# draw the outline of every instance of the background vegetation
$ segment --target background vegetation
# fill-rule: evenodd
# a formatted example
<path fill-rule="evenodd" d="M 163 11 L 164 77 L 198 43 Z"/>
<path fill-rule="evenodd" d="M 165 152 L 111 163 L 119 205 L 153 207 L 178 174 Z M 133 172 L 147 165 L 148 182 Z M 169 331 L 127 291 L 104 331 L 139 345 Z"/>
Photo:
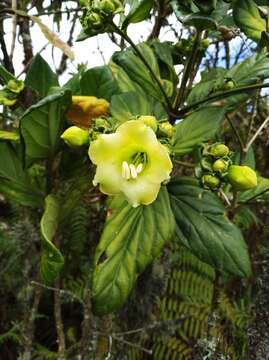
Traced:
<path fill-rule="evenodd" d="M 268 245 L 269 155 L 269 117 L 266 80 L 269 76 L 268 41 L 268 5 L 266 1 L 167 1 L 125 1 L 132 11 L 121 21 L 121 26 L 109 27 L 107 22 L 92 33 L 82 20 L 84 30 L 80 37 L 89 37 L 106 31 L 118 50 L 107 65 L 88 69 L 81 63 L 74 73 L 70 69 L 73 55 L 70 48 L 40 22 L 43 15 L 50 15 L 61 33 L 66 17 L 71 24 L 68 45 L 72 48 L 74 28 L 81 27 L 79 20 L 86 17 L 77 1 L 4 1 L 0 5 L 0 80 L 2 85 L 0 125 L 0 359 L 135 359 L 266 359 L 269 352 L 269 250 Z M 171 147 L 174 165 L 172 182 L 167 186 L 178 231 L 166 241 L 162 251 L 137 279 L 127 301 L 120 296 L 107 300 L 106 307 L 112 309 L 102 316 L 97 316 L 100 299 L 92 299 L 92 278 L 95 267 L 94 253 L 111 210 L 105 195 L 91 185 L 94 169 L 84 149 L 70 149 L 60 139 L 61 131 L 70 125 L 65 115 L 71 103 L 71 95 L 87 95 L 105 99 L 110 103 L 109 116 L 119 123 L 138 115 L 154 115 L 160 122 L 164 119 L 175 126 Z M 226 184 L 218 191 L 204 190 L 196 177 L 198 164 L 202 161 L 201 148 L 215 142 L 223 142 L 233 151 L 233 162 L 257 169 L 258 187 L 239 193 Z M 40 54 L 34 54 L 32 40 L 33 23 L 39 25 L 49 43 L 63 50 L 62 58 L 53 71 Z M 173 225 L 167 209 L 156 202 L 151 207 L 158 218 L 151 232 L 161 237 Z M 132 32 L 126 30 L 130 24 L 144 21 L 152 28 L 147 40 L 139 45 L 132 43 Z M 13 54 L 14 46 L 22 46 L 24 71 L 18 75 Z M 11 94 L 6 84 L 15 77 L 25 81 L 25 89 Z M 242 239 L 238 227 L 242 232 L 250 254 L 252 273 L 248 273 L 247 256 L 239 243 Z M 6 43 L 5 26 L 11 18 L 13 22 L 13 44 Z M 174 31 L 174 41 L 159 41 L 160 33 Z M 69 81 L 60 88 L 57 77 L 68 74 Z M 143 227 L 141 241 L 152 241 Z M 203 190 L 203 205 L 196 204 Z M 129 209 L 126 224 L 135 210 Z M 112 217 L 115 227 L 123 226 Z M 110 305 L 115 299 L 117 306 Z M 51 124 L 58 124 L 53 130 Z"/>

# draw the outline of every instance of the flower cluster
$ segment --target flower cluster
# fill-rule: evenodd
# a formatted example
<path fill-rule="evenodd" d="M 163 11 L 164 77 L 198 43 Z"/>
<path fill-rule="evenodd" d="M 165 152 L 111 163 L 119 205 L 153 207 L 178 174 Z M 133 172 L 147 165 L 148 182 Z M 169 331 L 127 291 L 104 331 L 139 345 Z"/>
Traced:
<path fill-rule="evenodd" d="M 12 79 L 7 82 L 7 83 L 0 91 L 0 105 L 9 106 L 13 106 L 17 101 L 19 94 L 23 91 L 24 87 L 24 82 L 20 80 Z"/>
<path fill-rule="evenodd" d="M 220 188 L 222 184 L 230 183 L 235 190 L 242 191 L 250 189 L 257 186 L 257 177 L 255 171 L 248 166 L 234 165 L 232 163 L 232 154 L 229 148 L 225 144 L 217 143 L 212 145 L 206 146 L 203 149 L 200 163 L 196 169 L 196 174 L 204 187 L 213 190 Z"/>
<path fill-rule="evenodd" d="M 116 14 L 124 11 L 123 5 L 121 0 L 81 0 L 80 4 L 83 10 L 83 14 L 80 20 L 85 32 L 94 30 L 102 32 L 107 30 L 107 26 L 109 22 L 114 16 Z"/>

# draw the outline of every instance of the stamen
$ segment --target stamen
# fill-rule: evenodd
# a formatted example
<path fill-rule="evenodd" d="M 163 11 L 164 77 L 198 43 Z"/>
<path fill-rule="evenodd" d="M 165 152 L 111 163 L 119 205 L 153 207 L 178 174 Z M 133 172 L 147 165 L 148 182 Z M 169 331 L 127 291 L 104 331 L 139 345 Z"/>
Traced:
<path fill-rule="evenodd" d="M 138 174 L 142 172 L 143 168 L 143 164 L 141 162 L 136 168 L 136 173 Z"/>
<path fill-rule="evenodd" d="M 133 179 L 137 178 L 137 172 L 135 167 L 132 163 L 129 167 L 131 175 L 131 176 Z"/>
<path fill-rule="evenodd" d="M 127 162 L 125 160 L 122 164 L 122 176 L 123 178 L 128 180 L 129 178 L 130 180 L 131 175 L 129 166 Z"/>

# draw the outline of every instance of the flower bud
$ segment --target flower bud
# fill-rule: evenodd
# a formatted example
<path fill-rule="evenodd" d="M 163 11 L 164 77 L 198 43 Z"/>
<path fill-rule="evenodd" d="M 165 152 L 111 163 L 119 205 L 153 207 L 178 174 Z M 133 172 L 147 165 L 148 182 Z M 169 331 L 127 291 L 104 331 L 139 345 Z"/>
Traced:
<path fill-rule="evenodd" d="M 173 136 L 173 126 L 168 122 L 164 122 L 159 125 L 159 129 L 161 133 L 170 138 Z"/>
<path fill-rule="evenodd" d="M 24 82 L 20 80 L 9 80 L 6 86 L 7 89 L 14 93 L 20 93 L 24 88 Z"/>
<path fill-rule="evenodd" d="M 247 166 L 233 165 L 229 167 L 228 174 L 228 180 L 235 190 L 243 191 L 246 190 L 253 188 L 257 186 L 257 176 L 255 171 L 249 167 Z"/>
<path fill-rule="evenodd" d="M 230 80 L 226 82 L 225 83 L 223 87 L 223 90 L 228 90 L 226 91 L 231 90 L 235 87 L 235 84 L 233 80 Z"/>
<path fill-rule="evenodd" d="M 220 184 L 220 179 L 218 177 L 208 174 L 209 175 L 204 175 L 202 178 L 202 182 L 203 184 L 211 189 L 216 189 Z"/>
<path fill-rule="evenodd" d="M 68 146 L 73 147 L 78 147 L 83 145 L 88 144 L 89 140 L 89 135 L 88 131 L 80 128 L 76 126 L 71 126 L 73 127 L 70 127 L 66 130 L 64 132 L 61 136 L 61 137 L 65 142 Z"/>
<path fill-rule="evenodd" d="M 101 130 L 102 132 L 106 132 L 105 131 L 110 129 L 111 127 L 109 123 L 106 119 L 102 118 L 97 118 L 95 119 L 94 120 L 94 128 L 98 130 Z"/>
<path fill-rule="evenodd" d="M 210 149 L 210 154 L 217 158 L 226 156 L 228 155 L 230 151 L 228 147 L 226 145 L 222 144 L 214 144 Z"/>
<path fill-rule="evenodd" d="M 96 12 L 91 12 L 88 17 L 88 20 L 89 24 L 95 27 L 100 27 L 102 24 L 102 17 Z"/>
<path fill-rule="evenodd" d="M 99 7 L 100 10 L 109 15 L 110 14 L 112 14 L 116 9 L 116 7 L 113 1 L 111 0 L 101 0 Z"/>
<path fill-rule="evenodd" d="M 148 126 L 156 133 L 158 126 L 156 118 L 153 116 L 140 116 L 138 119 L 138 121 L 140 121 L 144 123 L 144 124 Z"/>
<path fill-rule="evenodd" d="M 216 160 L 213 164 L 212 167 L 215 172 L 223 173 L 227 171 L 228 169 L 228 163 L 225 161 L 221 159 Z"/>
<path fill-rule="evenodd" d="M 204 50 L 206 50 L 210 44 L 210 41 L 207 37 L 205 40 L 204 38 L 201 42 L 201 48 Z"/>

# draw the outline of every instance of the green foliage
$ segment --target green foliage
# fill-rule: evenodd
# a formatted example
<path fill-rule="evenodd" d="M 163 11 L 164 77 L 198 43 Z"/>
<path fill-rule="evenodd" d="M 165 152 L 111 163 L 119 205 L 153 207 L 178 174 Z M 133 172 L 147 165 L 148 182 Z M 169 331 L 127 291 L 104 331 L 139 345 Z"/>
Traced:
<path fill-rule="evenodd" d="M 209 139 L 214 137 L 216 133 L 220 126 L 220 124 L 224 117 L 224 110 L 218 107 L 204 107 L 190 115 L 185 118 L 185 119 L 175 126 L 175 130 L 172 142 L 172 148 L 173 154 L 178 155 L 183 155 L 188 153 L 192 151 L 199 146 L 205 141 Z"/>
<path fill-rule="evenodd" d="M 127 15 L 124 19 L 122 26 L 124 28 L 126 28 L 129 24 L 133 23 L 137 23 L 142 21 L 146 19 L 148 17 L 153 5 L 154 1 L 152 0 L 129 0 L 130 5 L 130 9 Z"/>
<path fill-rule="evenodd" d="M 29 70 L 25 79 L 25 84 L 31 87 L 38 92 L 41 97 L 45 97 L 49 92 L 49 88 L 59 86 L 57 76 L 51 69 L 47 63 L 42 57 L 41 55 L 37 54 L 32 61 Z"/>
<path fill-rule="evenodd" d="M 49 284 L 52 283 L 59 274 L 63 266 L 64 262 L 63 256 L 53 243 L 57 235 L 57 231 L 59 218 L 59 214 L 60 208 L 59 201 L 56 196 L 51 194 L 46 197 L 45 202 L 45 210 L 40 223 L 42 239 L 42 251 L 40 269 L 40 274 L 43 281 Z"/>
<path fill-rule="evenodd" d="M 246 1 L 235 0 L 233 8 L 233 13 L 234 19 L 236 23 L 245 34 L 248 37 L 258 42 L 261 38 L 262 32 L 267 31 L 266 20 L 261 14 L 259 10 L 257 2 L 253 0 L 244 0 Z"/>
<path fill-rule="evenodd" d="M 147 94 L 149 94 L 156 99 L 163 102 L 164 101 L 163 96 L 159 88 L 142 61 L 132 49 L 128 49 L 122 52 L 115 53 L 113 57 L 113 61 L 124 69 L 128 75 L 133 81 L 138 83 Z M 160 81 L 164 81 L 160 78 L 160 71 L 159 66 L 157 60 L 153 51 L 146 43 L 138 44 L 138 48 L 141 52 L 149 64 L 151 64 L 152 69 Z M 166 92 L 169 97 L 171 94 L 168 87 Z M 170 82 L 166 82 L 169 87 Z M 163 84 L 165 85 L 165 81 Z"/>
<path fill-rule="evenodd" d="M 97 247 L 95 257 L 95 267 L 93 277 L 93 303 L 95 313 L 100 315 L 117 310 L 125 302 L 131 291 L 137 277 L 154 258 L 158 256 L 165 242 L 169 240 L 174 229 L 174 224 L 167 191 L 164 186 L 158 196 L 157 200 L 151 205 L 134 208 L 127 204 L 126 200 L 120 196 L 115 197 L 109 205 L 108 214 L 108 218 L 100 241 Z"/>
<path fill-rule="evenodd" d="M 100 66 L 102 67 L 97 67 L 89 70 L 85 72 L 82 76 L 80 81 L 81 95 L 94 96 L 100 98 L 104 98 L 110 100 L 112 95 L 114 95 L 118 92 L 118 88 L 112 72 L 108 66 Z"/>
<path fill-rule="evenodd" d="M 29 173 L 23 169 L 23 165 L 20 157 L 20 153 L 17 148 L 13 146 L 8 142 L 4 141 L 0 141 L 0 151 L 2 160 L 0 164 L 0 191 L 6 195 L 10 199 L 23 205 L 36 207 L 41 205 L 43 201 L 43 194 L 34 182 L 30 177 Z"/>
<path fill-rule="evenodd" d="M 189 251 L 185 248 L 174 245 L 171 255 L 173 260 L 172 265 L 166 276 L 166 282 L 163 296 L 159 300 L 159 319 L 164 322 L 169 321 L 173 322 L 171 334 L 164 334 L 161 336 L 155 336 L 153 349 L 154 359 L 172 359 L 185 360 L 194 358 L 194 349 L 193 345 L 201 338 L 206 336 L 209 324 L 209 318 L 211 310 L 211 304 L 213 297 L 213 293 L 215 273 L 212 267 L 202 262 Z"/>
<path fill-rule="evenodd" d="M 233 224 L 228 219 L 223 206 L 219 200 L 212 192 L 201 189 L 198 184 L 194 179 L 181 177 L 172 181 L 168 188 L 171 195 L 171 203 L 177 224 L 176 229 L 178 240 L 191 250 L 197 256 L 202 260 L 223 271 L 226 271 L 241 276 L 249 276 L 251 271 L 250 266 L 250 262 L 246 245 L 239 229 Z"/>
<path fill-rule="evenodd" d="M 21 134 L 25 148 L 25 159 L 27 164 L 37 160 L 52 158 L 56 153 L 59 148 L 60 142 L 60 136 L 63 130 L 64 114 L 66 111 L 71 99 L 71 94 L 69 90 L 61 90 L 59 89 L 53 94 L 46 97 L 28 109 L 21 118 L 20 127 Z"/>

